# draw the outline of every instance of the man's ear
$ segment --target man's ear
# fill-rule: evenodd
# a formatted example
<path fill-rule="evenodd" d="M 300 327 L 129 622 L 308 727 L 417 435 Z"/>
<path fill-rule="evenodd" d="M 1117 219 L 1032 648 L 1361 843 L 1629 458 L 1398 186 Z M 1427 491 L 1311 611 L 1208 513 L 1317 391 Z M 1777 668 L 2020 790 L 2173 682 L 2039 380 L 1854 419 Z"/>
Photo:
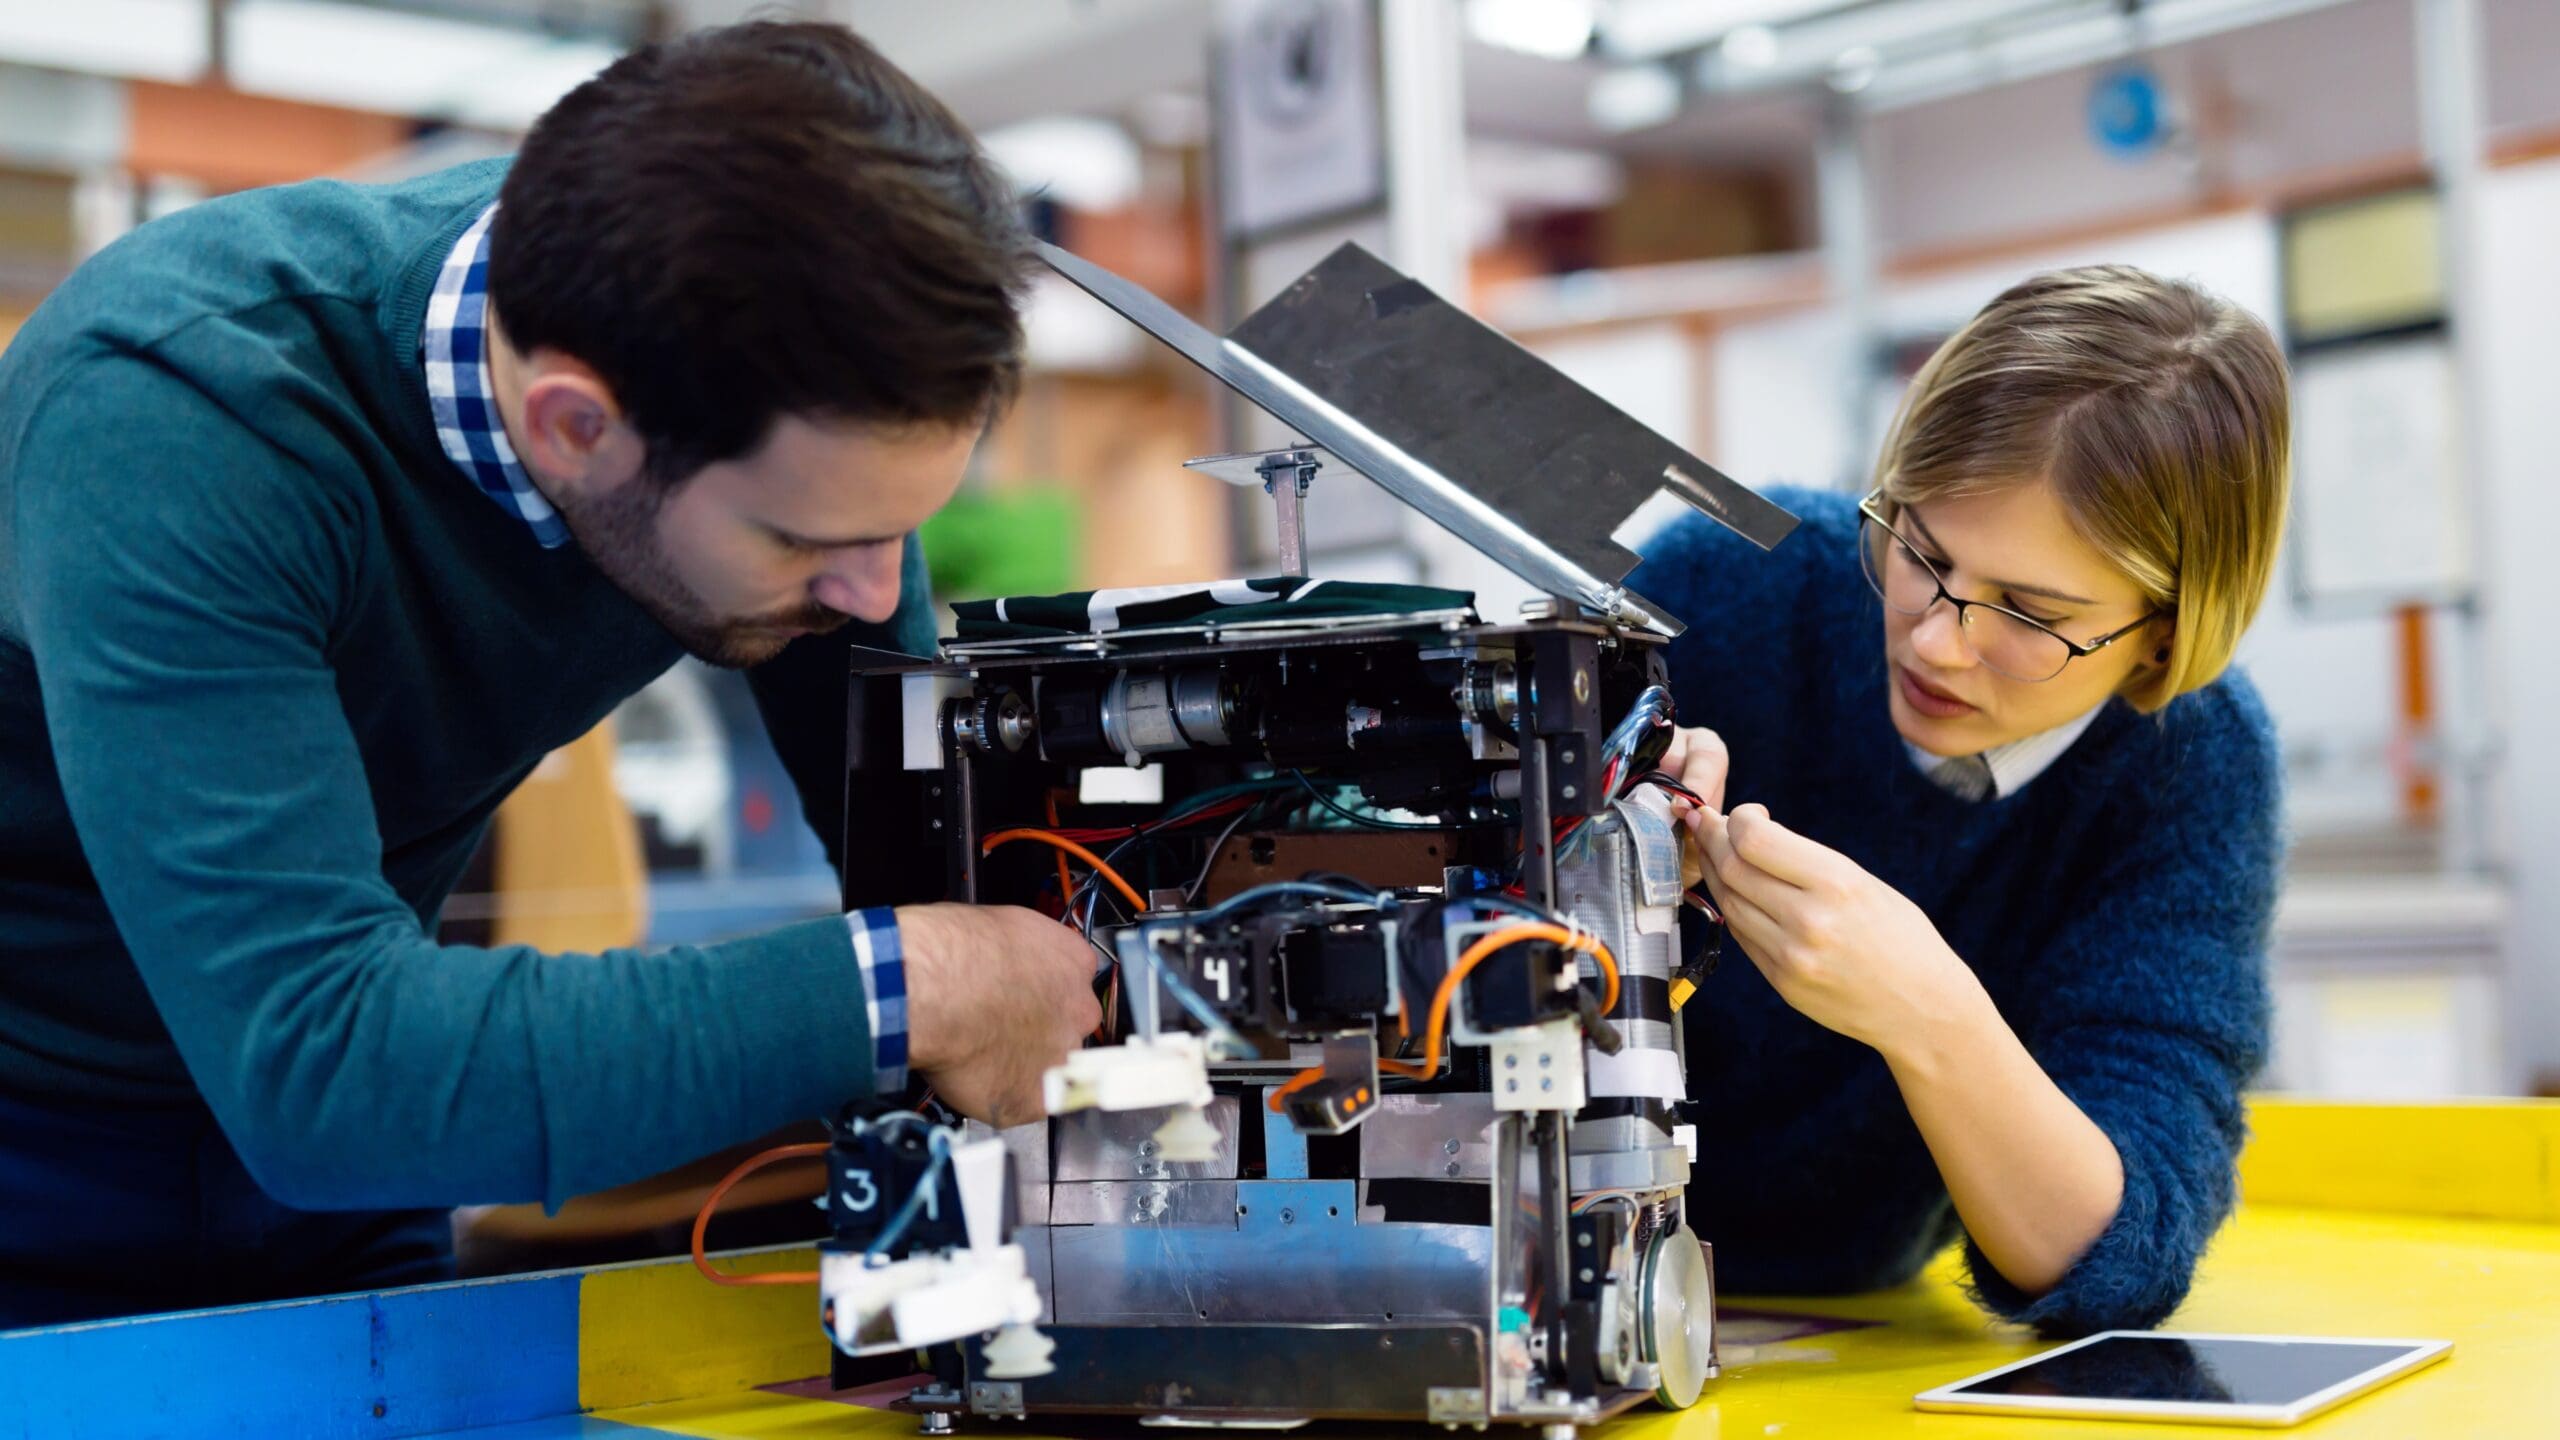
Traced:
<path fill-rule="evenodd" d="M 537 477 L 593 497 L 610 493 L 640 474 L 643 443 L 628 424 L 610 387 L 589 366 L 548 348 L 529 357 L 522 401 L 522 460 Z"/>

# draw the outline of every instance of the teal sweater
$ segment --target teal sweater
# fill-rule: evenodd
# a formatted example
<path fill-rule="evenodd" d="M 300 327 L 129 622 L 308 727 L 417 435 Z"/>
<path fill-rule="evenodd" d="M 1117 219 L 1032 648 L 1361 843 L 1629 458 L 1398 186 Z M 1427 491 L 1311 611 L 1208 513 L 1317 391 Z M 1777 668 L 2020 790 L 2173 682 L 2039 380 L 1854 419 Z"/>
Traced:
<path fill-rule="evenodd" d="M 0 361 L 0 1099 L 135 1115 L 204 1103 L 256 1183 L 284 1206 L 316 1211 L 560 1199 L 655 1172 L 867 1093 L 872 1075 L 862 987 L 843 921 L 827 917 L 721 945 L 579 955 L 437 944 L 436 916 L 497 806 L 545 753 L 581 735 L 680 656 L 677 645 L 577 550 L 542 550 L 524 523 L 479 492 L 438 446 L 417 354 L 424 308 L 440 261 L 496 193 L 506 165 L 488 161 L 386 188 L 319 182 L 222 198 L 141 228 L 79 269 L 28 322 Z M 845 643 L 928 650 L 933 622 L 913 547 L 899 616 L 798 645 L 751 678 L 778 744 L 831 848 L 840 812 Z M 195 1205 L 180 1167 L 168 1204 Z"/>

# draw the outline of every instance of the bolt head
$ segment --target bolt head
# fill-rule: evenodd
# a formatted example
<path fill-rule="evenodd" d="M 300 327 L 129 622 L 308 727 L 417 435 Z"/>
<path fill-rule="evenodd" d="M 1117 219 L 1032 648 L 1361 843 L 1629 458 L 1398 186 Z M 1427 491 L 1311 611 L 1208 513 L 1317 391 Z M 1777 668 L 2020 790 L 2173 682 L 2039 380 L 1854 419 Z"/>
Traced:
<path fill-rule="evenodd" d="M 1554 1088 L 1554 1083 L 1552 1077 L 1541 1079 L 1540 1086 L 1542 1091 L 1552 1091 Z"/>

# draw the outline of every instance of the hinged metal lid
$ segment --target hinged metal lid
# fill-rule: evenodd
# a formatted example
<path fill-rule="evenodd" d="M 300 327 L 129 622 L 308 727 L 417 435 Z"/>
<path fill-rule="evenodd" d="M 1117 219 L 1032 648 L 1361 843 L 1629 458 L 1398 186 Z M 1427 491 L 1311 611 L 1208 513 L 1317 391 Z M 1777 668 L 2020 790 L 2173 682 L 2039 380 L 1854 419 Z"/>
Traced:
<path fill-rule="evenodd" d="M 1346 243 L 1224 338 L 1207 330 L 1147 291 L 1054 245 L 1039 246 L 1052 268 L 1320 447 L 1533 585 L 1626 623 L 1677 635 L 1683 626 L 1620 583 L 1642 558 L 1612 537 L 1641 505 L 1666 490 L 1765 549 L 1793 530 L 1794 517 L 1706 464 L 1359 247 Z"/>

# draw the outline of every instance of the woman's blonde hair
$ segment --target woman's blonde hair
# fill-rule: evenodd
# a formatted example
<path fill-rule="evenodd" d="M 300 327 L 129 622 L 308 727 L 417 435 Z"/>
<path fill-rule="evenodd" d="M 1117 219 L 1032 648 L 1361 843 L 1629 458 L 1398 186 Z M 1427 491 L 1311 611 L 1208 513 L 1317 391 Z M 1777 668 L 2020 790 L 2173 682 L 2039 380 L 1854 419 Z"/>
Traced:
<path fill-rule="evenodd" d="M 2051 483 L 2077 533 L 2135 583 L 2176 629 L 2165 663 L 2135 671 L 2122 694 L 2146 712 L 2221 675 L 2269 587 L 2288 505 L 2288 371 L 2266 325 L 2245 311 L 2191 284 L 2116 264 L 2040 274 L 2001 294 L 1939 348 L 1916 375 L 1884 444 L 1876 479 L 1890 508 L 2040 479 Z"/>

